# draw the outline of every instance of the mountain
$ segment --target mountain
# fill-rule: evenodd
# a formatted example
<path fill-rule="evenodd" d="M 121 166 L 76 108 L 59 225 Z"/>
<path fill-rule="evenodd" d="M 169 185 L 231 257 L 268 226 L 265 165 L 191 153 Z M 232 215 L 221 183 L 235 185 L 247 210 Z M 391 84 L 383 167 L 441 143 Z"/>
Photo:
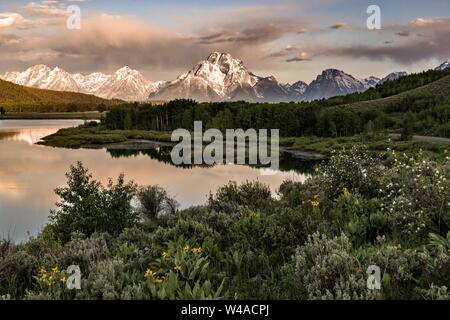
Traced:
<path fill-rule="evenodd" d="M 434 70 L 440 71 L 444 70 L 448 68 L 450 68 L 450 61 L 447 61 L 443 63 L 439 66 L 435 68 L 437 69 Z"/>
<path fill-rule="evenodd" d="M 126 66 L 118 70 L 112 75 L 102 79 L 106 80 L 92 93 L 103 98 L 110 99 L 115 98 L 128 101 L 141 101 L 146 100 L 149 94 L 157 89 L 157 85 L 145 79 L 139 71 L 130 68 Z"/>
<path fill-rule="evenodd" d="M 71 75 L 58 67 L 51 69 L 44 65 L 37 65 L 27 69 L 25 72 L 11 72 L 7 73 L 1 78 L 7 81 L 10 81 L 20 85 L 37 88 L 59 91 L 81 92 L 79 84 L 75 81 Z"/>
<path fill-rule="evenodd" d="M 79 108 L 80 111 L 85 110 L 95 110 L 96 107 L 100 105 L 106 105 L 106 106 L 118 103 L 121 101 L 106 100 L 95 96 L 80 93 L 70 92 L 55 91 L 44 89 L 33 88 L 15 84 L 8 81 L 0 80 L 0 105 L 5 107 L 11 111 L 68 111 L 75 107 Z"/>
<path fill-rule="evenodd" d="M 381 85 L 388 81 L 391 81 L 396 80 L 401 77 L 407 76 L 409 74 L 406 72 L 394 72 L 392 73 L 391 73 L 384 78 L 379 81 L 378 84 Z"/>
<path fill-rule="evenodd" d="M 364 85 L 366 89 L 369 89 L 375 87 L 379 83 L 381 79 L 380 79 L 376 77 L 372 76 L 367 78 L 361 80 L 361 81 Z"/>
<path fill-rule="evenodd" d="M 303 99 L 308 101 L 326 99 L 331 97 L 344 95 L 357 92 L 362 92 L 367 90 L 365 84 L 360 80 L 342 71 L 335 69 L 328 69 L 323 71 L 321 75 L 318 75 L 316 79 L 309 84 L 305 91 Z"/>
<path fill-rule="evenodd" d="M 256 100 L 260 97 L 255 87 L 260 78 L 252 74 L 245 66 L 241 60 L 235 59 L 228 53 L 213 52 L 208 56 L 206 60 L 201 61 L 192 69 L 186 73 L 181 75 L 175 80 L 171 82 L 154 94 L 149 95 L 151 99 L 167 100 L 177 98 L 189 98 L 201 101 L 214 101 L 244 99 L 249 100 Z"/>
<path fill-rule="evenodd" d="M 264 101 L 271 102 L 278 102 L 287 101 L 293 92 L 291 92 L 292 85 L 287 88 L 279 83 L 274 76 L 270 76 L 264 78 L 258 77 L 254 88 L 256 92 L 258 97 Z"/>
<path fill-rule="evenodd" d="M 93 73 L 88 75 L 76 74 L 73 75 L 73 79 L 77 82 L 83 92 L 88 92 L 93 93 L 97 91 L 103 84 L 111 78 L 111 76 L 98 72 Z"/>
<path fill-rule="evenodd" d="M 283 85 L 283 88 L 287 91 L 290 98 L 290 100 L 298 101 L 302 100 L 307 87 L 308 87 L 308 84 L 302 81 L 298 81 L 293 84 L 292 85 L 288 84 Z"/>
<path fill-rule="evenodd" d="M 23 72 L 9 72 L 0 77 L 1 79 L 29 87 L 59 91 L 73 92 L 90 94 L 107 99 L 118 99 L 130 101 L 139 101 L 146 100 L 149 94 L 161 88 L 162 82 L 153 83 L 145 79 L 139 72 L 128 67 L 121 68 L 111 75 L 96 72 L 88 75 L 76 74 L 71 74 L 58 67 L 52 69 L 44 65 L 36 65 Z"/>

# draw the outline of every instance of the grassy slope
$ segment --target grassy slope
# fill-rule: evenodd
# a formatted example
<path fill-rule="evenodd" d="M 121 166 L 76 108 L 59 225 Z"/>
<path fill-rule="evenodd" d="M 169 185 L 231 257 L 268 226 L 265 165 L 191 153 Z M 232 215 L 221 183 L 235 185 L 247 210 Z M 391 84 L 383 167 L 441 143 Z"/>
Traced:
<path fill-rule="evenodd" d="M 348 105 L 356 109 L 369 108 L 382 108 L 394 102 L 398 101 L 407 97 L 415 97 L 428 96 L 433 95 L 442 97 L 448 101 L 450 101 L 450 75 L 443 78 L 421 87 L 412 90 L 406 91 L 396 95 L 384 98 L 373 100 L 358 102 Z"/>
<path fill-rule="evenodd" d="M 119 102 L 117 101 L 107 100 L 91 95 L 69 92 L 64 92 L 32 88 L 19 85 L 6 81 L 0 80 L 0 105 L 4 106 L 8 109 L 26 108 L 31 106 L 64 105 L 74 104 L 77 105 L 98 105 L 102 104 L 109 105 Z"/>

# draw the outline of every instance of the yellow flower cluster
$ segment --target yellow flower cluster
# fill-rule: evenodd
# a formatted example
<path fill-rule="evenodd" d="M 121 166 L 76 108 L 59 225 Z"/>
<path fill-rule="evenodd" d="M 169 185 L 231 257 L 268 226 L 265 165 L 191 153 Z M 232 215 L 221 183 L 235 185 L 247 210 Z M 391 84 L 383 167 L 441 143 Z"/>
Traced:
<path fill-rule="evenodd" d="M 258 214 L 254 211 L 241 211 L 240 214 L 241 217 L 256 217 L 257 215 Z"/>
<path fill-rule="evenodd" d="M 165 278 L 163 277 L 158 277 L 156 273 L 149 267 L 146 271 L 144 275 L 144 277 L 148 279 L 149 278 L 153 278 L 156 284 L 159 284 L 163 282 Z"/>
<path fill-rule="evenodd" d="M 46 268 L 42 266 L 41 266 L 39 270 L 39 273 L 38 280 L 41 285 L 46 285 L 50 287 L 52 287 L 57 283 L 55 282 L 59 281 L 64 284 L 65 284 L 67 280 L 65 276 L 60 277 L 60 273 L 61 271 L 58 266 L 52 267 L 51 272 L 47 272 Z"/>
<path fill-rule="evenodd" d="M 196 254 L 200 254 L 202 252 L 202 248 L 200 247 L 196 247 L 198 248 L 193 248 L 192 251 L 192 253 Z"/>
<path fill-rule="evenodd" d="M 313 208 L 314 206 L 314 208 L 319 206 L 320 204 L 320 202 L 318 200 L 318 195 L 314 195 L 312 199 L 312 200 L 309 201 L 312 206 Z"/>
<path fill-rule="evenodd" d="M 144 278 L 154 277 L 155 273 L 155 272 L 152 271 L 151 268 L 147 268 L 147 269 L 144 276 L 146 277 Z"/>

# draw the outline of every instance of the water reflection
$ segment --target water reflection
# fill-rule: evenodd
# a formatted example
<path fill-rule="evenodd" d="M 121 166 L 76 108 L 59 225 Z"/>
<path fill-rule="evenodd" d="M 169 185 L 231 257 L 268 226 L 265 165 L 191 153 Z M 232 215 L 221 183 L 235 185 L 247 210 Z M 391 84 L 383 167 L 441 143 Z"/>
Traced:
<path fill-rule="evenodd" d="M 10 233 L 13 238 L 19 241 L 26 239 L 28 230 L 31 234 L 36 234 L 47 221 L 49 211 L 57 200 L 53 190 L 57 187 L 65 185 L 66 181 L 65 174 L 70 166 L 80 160 L 90 169 L 94 178 L 106 183 L 109 177 L 116 177 L 123 172 L 128 180 L 132 180 L 141 185 L 159 184 L 178 200 L 183 207 L 205 203 L 209 193 L 231 180 L 241 183 L 250 180 L 258 180 L 268 185 L 274 193 L 281 183 L 287 179 L 302 181 L 306 176 L 293 168 L 298 167 L 298 161 L 283 161 L 283 171 L 273 176 L 261 176 L 259 169 L 246 166 L 230 165 L 223 165 L 211 167 L 195 167 L 188 169 L 173 166 L 168 157 L 168 150 L 163 147 L 144 151 L 93 150 L 83 149 L 77 150 L 46 147 L 33 144 L 47 134 L 55 132 L 58 128 L 76 125 L 81 122 L 25 121 L 12 123 L 8 121 L 0 121 L 0 238 Z"/>
<path fill-rule="evenodd" d="M 173 148 L 169 146 L 160 146 L 150 149 L 140 150 L 106 149 L 106 151 L 110 154 L 112 158 L 120 158 L 125 157 L 125 158 L 141 156 L 146 156 L 152 159 L 154 159 L 169 165 L 175 166 L 180 168 L 191 169 L 195 167 L 210 168 L 214 166 L 208 165 L 174 165 L 172 162 L 170 153 Z M 302 161 L 287 153 L 280 153 L 280 166 L 279 170 L 282 172 L 288 172 L 293 171 L 305 174 L 311 174 L 314 170 L 315 166 L 320 162 L 316 161 Z M 261 167 L 251 165 L 252 168 L 259 168 Z"/>

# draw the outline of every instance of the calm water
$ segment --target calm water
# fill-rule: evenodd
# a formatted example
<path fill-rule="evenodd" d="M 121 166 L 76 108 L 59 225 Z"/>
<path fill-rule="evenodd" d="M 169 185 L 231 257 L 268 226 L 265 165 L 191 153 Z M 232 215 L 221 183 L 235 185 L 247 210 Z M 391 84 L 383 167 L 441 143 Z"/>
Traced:
<path fill-rule="evenodd" d="M 46 224 L 49 211 L 57 200 L 53 191 L 56 187 L 65 185 L 65 175 L 71 164 L 81 161 L 89 168 L 95 178 L 105 183 L 109 177 L 116 177 L 123 172 L 128 180 L 132 180 L 141 185 L 158 184 L 168 190 L 183 207 L 205 203 L 208 194 L 229 181 L 244 182 L 248 180 L 258 180 L 269 185 L 274 193 L 284 179 L 305 180 L 305 175 L 290 169 L 296 167 L 298 161 L 291 159 L 284 159 L 282 163 L 284 171 L 272 176 L 261 176 L 258 169 L 246 166 L 226 165 L 207 167 L 182 168 L 173 166 L 167 158 L 167 152 L 162 149 L 146 150 L 141 152 L 113 150 L 62 149 L 35 145 L 42 137 L 56 132 L 59 128 L 75 126 L 83 122 L 76 120 L 2 120 L 0 124 L 0 237 L 10 236 L 17 241 L 25 240 L 29 234 L 34 235 Z M 298 168 L 303 168 L 300 163 Z"/>

